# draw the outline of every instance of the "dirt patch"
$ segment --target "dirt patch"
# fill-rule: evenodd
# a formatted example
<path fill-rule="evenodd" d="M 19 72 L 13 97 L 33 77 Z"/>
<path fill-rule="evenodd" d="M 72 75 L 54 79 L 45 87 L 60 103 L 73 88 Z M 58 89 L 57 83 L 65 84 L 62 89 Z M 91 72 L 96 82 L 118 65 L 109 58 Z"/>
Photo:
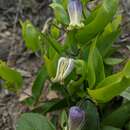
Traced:
<path fill-rule="evenodd" d="M 52 13 L 50 8 L 48 8 L 48 4 L 51 2 L 48 0 L 0 0 L 0 59 L 1 59 L 7 62 L 9 66 L 14 67 L 20 71 L 21 71 L 25 80 L 23 88 L 27 88 L 31 87 L 32 84 L 36 74 L 38 70 L 38 68 L 40 68 L 43 63 L 41 59 L 35 54 L 27 50 L 21 37 L 21 31 L 19 23 L 19 19 L 25 20 L 26 19 L 30 19 L 32 23 L 41 29 L 42 29 L 43 26 L 47 18 L 51 17 Z M 26 111 L 26 108 L 19 103 L 18 98 L 17 96 L 5 90 L 1 87 L 2 83 L 2 81 L 0 81 L 0 130 L 15 130 L 15 124 L 16 120 L 20 113 Z"/>

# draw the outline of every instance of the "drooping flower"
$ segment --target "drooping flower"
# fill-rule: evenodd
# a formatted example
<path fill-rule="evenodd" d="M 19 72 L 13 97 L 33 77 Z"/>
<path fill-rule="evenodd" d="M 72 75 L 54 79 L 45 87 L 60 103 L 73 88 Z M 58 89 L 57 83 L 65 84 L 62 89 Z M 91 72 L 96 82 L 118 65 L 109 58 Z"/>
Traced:
<path fill-rule="evenodd" d="M 52 79 L 52 82 L 60 82 L 62 84 L 63 83 L 65 78 L 71 73 L 74 67 L 74 60 L 71 58 L 61 57 L 58 62 L 57 70 L 55 78 Z"/>
<path fill-rule="evenodd" d="M 84 110 L 83 110 L 77 106 L 74 106 L 70 108 L 69 113 L 69 121 L 68 122 L 69 126 L 69 130 L 81 130 L 83 124 L 85 119 L 85 114 Z"/>
<path fill-rule="evenodd" d="M 85 25 L 81 22 L 82 16 L 82 5 L 80 1 L 81 0 L 69 0 L 68 7 L 68 11 L 70 19 L 70 23 L 68 29 L 69 30 L 73 29 L 74 28 L 80 28 L 84 26 Z"/>

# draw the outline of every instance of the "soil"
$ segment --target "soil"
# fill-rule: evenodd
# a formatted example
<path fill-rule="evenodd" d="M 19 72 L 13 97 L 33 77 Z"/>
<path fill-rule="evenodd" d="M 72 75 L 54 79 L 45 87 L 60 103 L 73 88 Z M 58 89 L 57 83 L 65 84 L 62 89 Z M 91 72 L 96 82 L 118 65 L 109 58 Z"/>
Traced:
<path fill-rule="evenodd" d="M 28 91 L 28 88 L 31 88 L 33 81 L 38 70 L 42 64 L 42 60 L 38 57 L 38 55 L 33 53 L 28 50 L 27 50 L 21 37 L 21 31 L 19 23 L 19 19 L 25 20 L 26 19 L 30 19 L 33 24 L 41 29 L 42 29 L 45 22 L 48 18 L 52 16 L 52 12 L 48 5 L 51 2 L 48 0 L 0 0 L 0 59 L 7 62 L 8 65 L 15 68 L 19 71 L 23 73 L 22 74 L 24 78 L 24 82 L 23 91 Z M 22 112 L 26 111 L 26 107 L 20 104 L 19 100 L 17 99 L 21 98 L 24 98 L 26 95 L 21 94 L 19 98 L 15 95 L 9 92 L 1 87 L 2 82 L 0 79 L 0 130 L 15 130 L 15 125 L 17 118 Z"/>
<path fill-rule="evenodd" d="M 25 80 L 24 86 L 23 87 L 25 91 L 30 91 L 27 89 L 32 87 L 31 86 L 35 77 L 37 71 L 43 63 L 41 59 L 38 56 L 38 55 L 31 52 L 27 50 L 21 37 L 21 31 L 19 23 L 19 19 L 25 20 L 26 19 L 30 19 L 34 25 L 35 25 L 41 29 L 42 29 L 45 22 L 48 18 L 52 17 L 52 11 L 48 6 L 48 4 L 52 1 L 48 0 L 0 0 L 0 59 L 5 61 L 7 62 L 9 66 L 14 67 L 22 73 Z M 16 121 L 20 114 L 26 111 L 26 107 L 20 104 L 19 99 L 17 96 L 9 92 L 1 87 L 2 82 L 0 79 L 0 130 L 15 130 L 15 125 Z M 125 57 L 130 57 L 130 51 L 127 47 L 128 44 L 129 46 L 130 38 L 130 8 L 128 2 L 130 0 L 121 0 L 121 7 L 120 12 L 123 14 L 122 29 L 123 30 L 120 38 L 118 39 L 117 44 L 118 44 L 122 46 L 120 50 L 119 49 L 119 53 Z M 23 97 L 27 95 L 22 95 L 21 98 L 25 98 Z M 53 95 L 51 94 L 50 98 Z"/>

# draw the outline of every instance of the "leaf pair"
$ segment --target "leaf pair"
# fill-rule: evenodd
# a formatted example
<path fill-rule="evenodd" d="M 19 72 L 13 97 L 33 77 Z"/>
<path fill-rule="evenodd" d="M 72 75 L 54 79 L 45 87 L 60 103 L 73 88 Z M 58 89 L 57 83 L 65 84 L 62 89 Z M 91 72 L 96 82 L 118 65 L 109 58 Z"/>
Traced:
<path fill-rule="evenodd" d="M 94 17 L 92 17 L 92 21 L 88 24 L 82 29 L 78 32 L 76 36 L 78 41 L 81 43 L 83 43 L 83 44 L 88 42 L 90 40 L 94 38 L 98 33 L 102 32 L 107 24 L 112 21 L 113 17 L 115 14 L 118 7 L 118 1 L 116 0 L 104 0 L 102 5 L 94 15 Z"/>
<path fill-rule="evenodd" d="M 92 89 L 94 88 L 95 84 L 99 83 L 101 81 L 105 78 L 104 68 L 102 56 L 101 57 L 100 53 L 96 47 L 97 39 L 97 37 L 93 42 L 90 47 L 88 59 L 88 74 L 87 79 L 88 77 L 89 88 Z"/>
<path fill-rule="evenodd" d="M 127 88 L 129 87 L 130 83 L 130 61 L 129 59 L 128 63 L 127 63 L 122 71 L 117 73 L 118 74 L 114 74 L 110 76 L 109 76 L 99 83 L 96 87 L 96 89 L 92 90 L 88 89 L 88 92 L 93 99 L 99 101 L 97 102 L 101 102 L 104 103 L 109 101 L 116 96 L 117 96 L 123 91 Z"/>
<path fill-rule="evenodd" d="M 97 41 L 97 47 L 99 50 L 103 58 L 107 57 L 112 54 L 110 52 L 110 51 L 112 47 L 113 44 L 119 35 L 120 34 L 120 30 L 119 26 L 121 23 L 121 16 L 119 15 L 117 16 L 116 16 L 114 20 L 105 27 L 104 31 L 99 37 Z"/>

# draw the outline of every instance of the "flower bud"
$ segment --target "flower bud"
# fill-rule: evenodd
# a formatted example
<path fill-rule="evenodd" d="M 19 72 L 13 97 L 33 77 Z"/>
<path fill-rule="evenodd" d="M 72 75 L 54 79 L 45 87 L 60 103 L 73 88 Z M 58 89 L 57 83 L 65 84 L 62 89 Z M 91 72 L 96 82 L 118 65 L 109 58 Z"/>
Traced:
<path fill-rule="evenodd" d="M 58 82 L 63 83 L 64 79 L 71 73 L 74 67 L 74 60 L 70 58 L 61 57 L 58 62 L 57 70 L 56 75 L 54 79 L 52 79 L 52 82 Z"/>
<path fill-rule="evenodd" d="M 84 110 L 80 109 L 78 106 L 74 106 L 70 108 L 69 113 L 69 123 L 68 121 L 69 125 L 69 130 L 81 130 L 82 126 L 84 123 L 85 118 L 85 114 Z"/>
<path fill-rule="evenodd" d="M 80 28 L 84 26 L 83 22 L 82 24 L 81 22 L 82 14 L 82 6 L 80 0 L 69 0 L 68 9 L 68 11 L 70 19 L 70 23 L 68 29 L 69 30 L 73 29 L 74 28 Z"/>

